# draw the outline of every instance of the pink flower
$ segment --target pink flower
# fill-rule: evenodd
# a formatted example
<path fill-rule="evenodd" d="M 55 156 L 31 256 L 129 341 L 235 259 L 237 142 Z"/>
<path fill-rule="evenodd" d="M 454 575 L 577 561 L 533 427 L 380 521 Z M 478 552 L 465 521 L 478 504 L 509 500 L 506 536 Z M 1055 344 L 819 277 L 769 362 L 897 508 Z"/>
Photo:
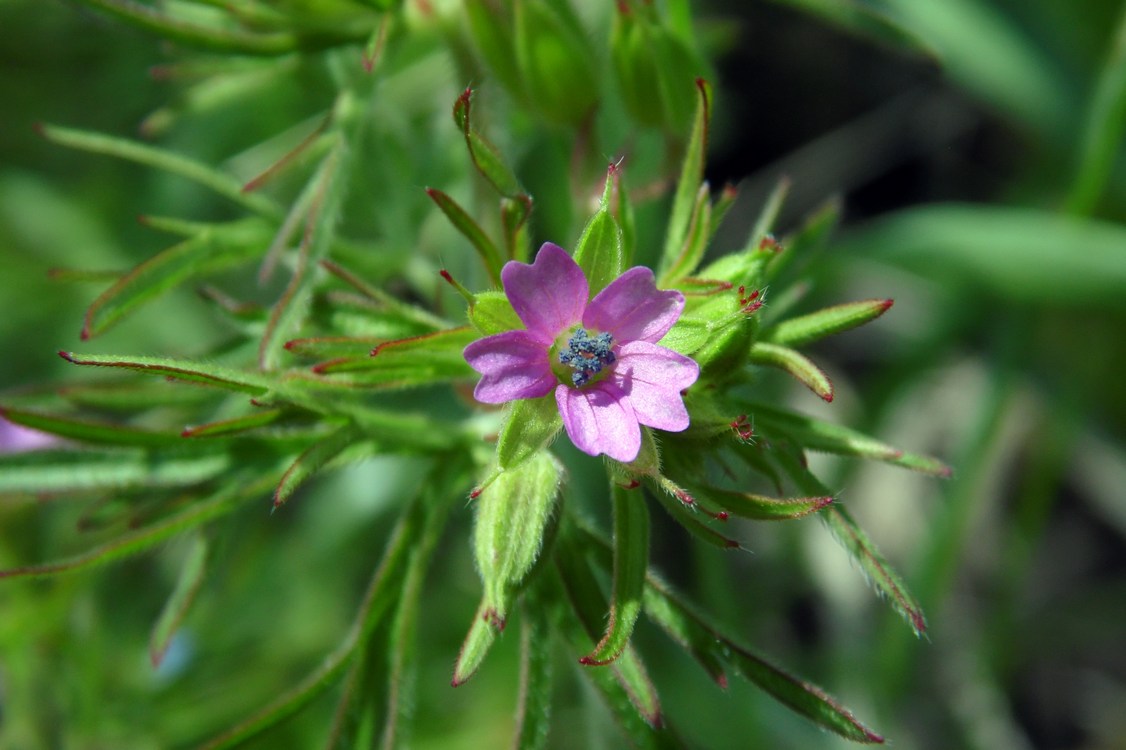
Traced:
<path fill-rule="evenodd" d="M 696 361 L 656 344 L 678 320 L 686 301 L 680 291 L 657 291 L 652 271 L 643 267 L 630 268 L 591 299 L 585 274 L 565 250 L 551 243 L 544 243 L 531 265 L 513 261 L 503 267 L 501 277 L 506 295 L 526 329 L 509 331 L 483 338 L 467 346 L 463 355 L 470 366 L 483 375 L 473 393 L 479 402 L 496 404 L 554 394 L 568 436 L 579 449 L 591 455 L 603 454 L 622 462 L 635 461 L 641 446 L 641 425 L 674 432 L 683 431 L 690 423 L 680 392 L 698 379 L 699 368 Z"/>

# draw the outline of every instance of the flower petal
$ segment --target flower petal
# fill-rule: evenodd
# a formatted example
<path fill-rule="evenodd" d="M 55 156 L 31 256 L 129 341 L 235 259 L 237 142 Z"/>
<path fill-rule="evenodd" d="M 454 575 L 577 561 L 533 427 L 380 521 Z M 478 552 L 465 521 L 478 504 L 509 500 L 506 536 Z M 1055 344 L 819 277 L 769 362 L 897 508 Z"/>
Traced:
<path fill-rule="evenodd" d="M 504 290 L 515 311 L 535 339 L 550 344 L 562 331 L 580 320 L 589 295 L 588 283 L 581 269 L 564 249 L 551 243 L 543 243 L 531 265 L 513 261 L 506 263 L 501 273 Z"/>
<path fill-rule="evenodd" d="M 694 383 L 699 375 L 699 366 L 694 360 L 661 346 L 643 341 L 633 341 L 619 347 L 612 380 L 627 397 L 639 424 L 673 432 L 683 431 L 689 424 L 689 417 L 680 392 Z"/>
<path fill-rule="evenodd" d="M 558 382 L 550 367 L 546 346 L 531 336 L 527 331 L 517 330 L 489 336 L 471 343 L 465 348 L 463 355 L 468 364 L 483 375 L 475 388 L 474 397 L 482 403 L 498 404 L 514 400 L 540 397 L 549 393 Z"/>
<path fill-rule="evenodd" d="M 600 331 L 609 331 L 619 344 L 637 340 L 656 343 L 663 337 L 679 318 L 685 303 L 683 295 L 677 290 L 660 291 L 656 289 L 653 271 L 644 267 L 635 267 L 628 270 L 598 293 L 587 307 L 583 319 L 584 326 Z"/>
<path fill-rule="evenodd" d="M 605 454 L 611 458 L 626 463 L 635 460 L 640 450 L 641 440 L 640 427 L 629 402 L 619 388 L 609 381 L 604 381 L 583 389 L 573 388 L 560 384 L 555 390 L 556 399 L 566 431 L 572 442 L 582 451 L 591 455 Z"/>

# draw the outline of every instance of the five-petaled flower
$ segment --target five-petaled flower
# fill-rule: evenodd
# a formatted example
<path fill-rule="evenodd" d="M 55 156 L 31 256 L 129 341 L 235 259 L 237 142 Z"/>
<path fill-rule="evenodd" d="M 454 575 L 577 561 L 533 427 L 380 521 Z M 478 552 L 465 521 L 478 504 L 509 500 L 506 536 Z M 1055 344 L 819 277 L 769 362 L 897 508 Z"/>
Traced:
<path fill-rule="evenodd" d="M 553 391 L 568 436 L 579 449 L 591 455 L 604 454 L 623 463 L 635 460 L 641 447 L 641 425 L 672 432 L 684 431 L 690 420 L 680 392 L 698 380 L 699 368 L 696 361 L 657 344 L 678 320 L 686 301 L 680 291 L 656 289 L 653 272 L 643 267 L 632 267 L 590 299 L 587 279 L 578 264 L 559 246 L 545 242 L 531 265 L 512 261 L 503 266 L 501 277 L 506 295 L 526 328 L 488 336 L 470 344 L 463 352 L 467 363 L 482 376 L 473 393 L 478 401 L 491 404 L 544 397 Z"/>

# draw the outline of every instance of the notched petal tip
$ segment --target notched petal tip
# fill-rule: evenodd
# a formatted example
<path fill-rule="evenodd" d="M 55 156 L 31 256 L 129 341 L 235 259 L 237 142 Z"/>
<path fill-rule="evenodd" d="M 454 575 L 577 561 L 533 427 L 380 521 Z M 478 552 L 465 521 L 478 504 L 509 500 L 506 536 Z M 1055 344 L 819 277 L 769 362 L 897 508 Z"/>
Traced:
<path fill-rule="evenodd" d="M 505 293 L 517 314 L 531 335 L 541 342 L 550 343 L 562 331 L 580 320 L 587 302 L 589 287 L 582 270 L 567 252 L 553 243 L 543 243 L 532 265 L 513 261 L 507 262 L 500 273 Z"/>

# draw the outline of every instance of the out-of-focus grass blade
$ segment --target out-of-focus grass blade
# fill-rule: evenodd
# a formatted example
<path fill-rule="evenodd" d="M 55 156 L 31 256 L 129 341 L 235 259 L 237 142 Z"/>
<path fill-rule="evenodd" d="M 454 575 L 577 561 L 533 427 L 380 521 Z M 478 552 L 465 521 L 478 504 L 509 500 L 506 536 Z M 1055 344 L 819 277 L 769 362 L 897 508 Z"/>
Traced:
<path fill-rule="evenodd" d="M 791 348 L 765 342 L 756 342 L 750 350 L 750 359 L 751 363 L 776 367 L 787 372 L 825 401 L 829 402 L 833 401 L 833 386 L 827 375 L 807 357 Z"/>
<path fill-rule="evenodd" d="M 263 490 L 269 484 L 261 479 L 244 487 L 234 482 L 237 492 L 221 491 L 209 499 L 191 504 L 184 510 L 145 527 L 128 532 L 99 547 L 75 556 L 43 564 L 0 570 L 0 579 L 21 577 L 30 578 L 43 578 L 64 573 L 76 572 L 142 552 L 185 530 L 198 527 L 234 510 L 240 499 L 247 498 Z"/>
<path fill-rule="evenodd" d="M 1123 8 L 1116 35 L 1112 40 L 1110 53 L 1101 73 L 1086 115 L 1079 151 L 1079 168 L 1067 201 L 1067 211 L 1077 215 L 1089 215 L 1094 209 L 1116 163 L 1116 154 L 1121 154 L 1126 128 L 1126 8 Z"/>
<path fill-rule="evenodd" d="M 850 428 L 826 422 L 792 412 L 778 410 L 761 404 L 748 403 L 744 404 L 748 412 L 754 414 L 756 425 L 762 427 L 769 436 L 780 432 L 808 450 L 855 456 L 885 462 L 940 477 L 949 477 L 952 472 L 949 466 L 935 458 L 902 451 Z"/>
<path fill-rule="evenodd" d="M 775 2 L 797 8 L 819 17 L 845 31 L 909 53 L 933 58 L 938 56 L 937 51 L 922 38 L 891 15 L 857 0 L 775 0 Z"/>
<path fill-rule="evenodd" d="M 188 552 L 181 564 L 179 576 L 172 592 L 157 620 L 150 635 L 149 650 L 151 660 L 154 667 L 159 667 L 175 634 L 187 613 L 206 575 L 209 546 L 206 536 L 196 530 L 191 536 Z"/>
<path fill-rule="evenodd" d="M 872 258 L 911 270 L 926 277 L 953 280 L 968 278 L 1008 298 L 1027 303 L 1070 306 L 1103 305 L 1120 309 L 1126 307 L 1126 261 L 1122 250 L 1126 247 L 1126 227 L 1120 224 L 1078 218 L 1035 209 L 953 204 L 937 204 L 900 211 L 874 221 L 839 239 L 834 249 L 837 257 L 855 256 Z"/>
<path fill-rule="evenodd" d="M 434 506 L 449 505 L 440 501 L 429 503 L 422 498 L 416 498 L 401 515 L 379 565 L 374 572 L 350 630 L 340 644 L 319 666 L 265 707 L 206 743 L 201 750 L 217 750 L 238 745 L 268 729 L 297 711 L 329 687 L 344 670 L 361 645 L 366 642 L 377 625 L 399 596 L 402 580 L 414 549 L 432 534 L 434 525 L 440 529 L 444 524 L 445 513 Z M 450 485 L 443 481 L 434 483 L 435 488 L 445 491 L 452 490 Z"/>
<path fill-rule="evenodd" d="M 612 602 L 606 632 L 590 654 L 581 658 L 580 663 L 592 666 L 602 666 L 616 660 L 628 644 L 641 609 L 642 593 L 648 566 L 650 520 L 645 498 L 641 492 L 631 492 L 614 483 L 612 490 L 614 513 L 614 553 Z"/>
<path fill-rule="evenodd" d="M 290 466 L 284 473 L 275 490 L 273 505 L 275 510 L 285 503 L 296 490 L 328 463 L 348 448 L 363 439 L 363 434 L 352 425 L 348 424 L 339 428 L 327 436 L 308 447 Z"/>
<path fill-rule="evenodd" d="M 210 363 L 189 361 L 158 357 L 137 357 L 125 359 L 115 355 L 82 355 L 60 350 L 59 355 L 68 361 L 77 365 L 120 368 L 162 376 L 177 380 L 212 386 L 226 390 L 258 395 L 264 395 L 270 387 L 270 379 L 260 374 L 242 371 Z"/>
<path fill-rule="evenodd" d="M 519 698 L 514 746 L 515 750 L 540 750 L 545 746 L 548 735 L 551 709 L 552 683 L 552 650 L 548 647 L 551 635 L 543 612 L 528 605 L 522 610 L 520 678 Z"/>
<path fill-rule="evenodd" d="M 57 394 L 68 402 L 80 406 L 110 411 L 136 412 L 158 407 L 196 407 L 210 400 L 222 398 L 222 394 L 209 389 L 185 389 L 174 384 L 129 376 L 115 382 L 106 382 L 66 385 L 57 389 Z"/>
<path fill-rule="evenodd" d="M 884 0 L 889 14 L 939 52 L 938 56 L 947 75 L 982 101 L 1043 134 L 1061 136 L 1071 124 L 1071 115 L 1077 103 L 1052 56 L 1041 49 L 1005 11 L 1004 6 L 985 0 L 944 0 L 940 3 L 920 2 L 916 0 Z"/>
<path fill-rule="evenodd" d="M 283 213 L 275 202 L 259 194 L 244 192 L 240 181 L 209 166 L 180 155 L 146 144 L 112 136 L 50 125 L 41 125 L 40 130 L 47 139 L 58 144 L 89 152 L 121 158 L 163 171 L 172 173 L 193 181 L 263 217 L 280 220 Z"/>
<path fill-rule="evenodd" d="M 173 487 L 193 484 L 211 479 L 230 468 L 231 460 L 225 453 L 174 451 L 160 453 L 138 450 L 81 451 L 77 450 L 47 450 L 12 454 L 0 454 L 0 494 L 73 492 L 120 489 L 136 487 Z"/>
<path fill-rule="evenodd" d="M 261 220 L 251 219 L 206 229 L 202 233 L 159 253 L 136 267 L 120 279 L 96 299 L 87 310 L 81 336 L 84 341 L 104 332 L 132 311 L 167 291 L 189 280 L 245 262 L 261 252 L 260 244 L 268 235 L 268 229 Z"/>
<path fill-rule="evenodd" d="M 14 423 L 33 429 L 70 439 L 102 445 L 165 446 L 179 442 L 177 436 L 111 423 L 96 422 L 77 418 L 70 415 L 51 414 L 17 408 L 0 406 L 0 417 Z"/>

